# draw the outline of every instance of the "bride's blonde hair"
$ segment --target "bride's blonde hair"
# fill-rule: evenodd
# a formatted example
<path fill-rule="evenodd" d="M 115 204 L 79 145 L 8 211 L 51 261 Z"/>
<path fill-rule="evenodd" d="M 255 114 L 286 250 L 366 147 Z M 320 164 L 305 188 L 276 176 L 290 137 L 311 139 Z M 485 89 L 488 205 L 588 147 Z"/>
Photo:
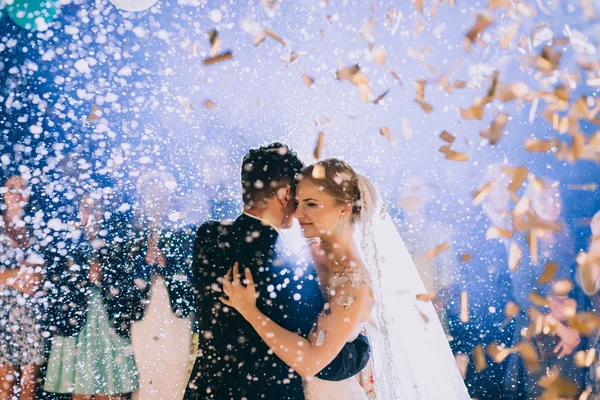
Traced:
<path fill-rule="evenodd" d="M 300 179 L 309 181 L 315 185 L 321 190 L 331 196 L 340 203 L 345 204 L 350 204 L 352 207 L 352 213 L 355 218 L 360 215 L 361 209 L 360 193 L 357 174 L 349 164 L 342 160 L 334 158 L 329 158 L 320 161 L 305 168 L 302 172 Z"/>

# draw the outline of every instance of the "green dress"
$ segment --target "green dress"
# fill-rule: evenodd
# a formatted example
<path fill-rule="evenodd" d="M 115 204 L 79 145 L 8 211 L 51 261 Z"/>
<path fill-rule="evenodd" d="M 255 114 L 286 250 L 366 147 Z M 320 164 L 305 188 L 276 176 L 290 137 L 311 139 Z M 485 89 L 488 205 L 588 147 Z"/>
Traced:
<path fill-rule="evenodd" d="M 84 395 L 120 394 L 134 392 L 138 387 L 138 374 L 130 340 L 119 336 L 111 326 L 99 289 L 94 288 L 88 302 L 86 322 L 80 333 L 74 337 L 58 336 L 54 338 L 48 362 L 44 390 L 48 392 L 59 393 L 70 393 Z"/>

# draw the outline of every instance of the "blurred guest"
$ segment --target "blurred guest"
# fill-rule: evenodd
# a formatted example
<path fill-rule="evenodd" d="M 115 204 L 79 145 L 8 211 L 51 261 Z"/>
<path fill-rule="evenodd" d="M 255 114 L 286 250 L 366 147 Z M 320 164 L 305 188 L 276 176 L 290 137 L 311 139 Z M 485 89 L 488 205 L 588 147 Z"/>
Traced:
<path fill-rule="evenodd" d="M 172 212 L 173 195 L 177 186 L 174 177 L 165 172 L 150 172 L 141 176 L 137 182 L 138 214 L 137 224 L 130 240 L 128 260 L 135 277 L 135 284 L 139 297 L 139 308 L 132 329 L 132 340 L 136 361 L 140 374 L 140 388 L 133 394 L 133 399 L 144 400 L 148 399 L 177 400 L 182 399 L 188 380 L 190 367 L 192 343 L 192 316 L 194 299 L 192 285 L 191 261 L 194 232 L 177 227 L 178 214 Z"/>
<path fill-rule="evenodd" d="M 53 285 L 50 295 L 51 320 L 56 329 L 47 366 L 44 390 L 55 393 L 71 393 L 74 400 L 94 399 L 99 400 L 123 400 L 123 394 L 131 393 L 138 388 L 138 378 L 130 339 L 129 324 L 125 318 L 127 314 L 118 307 L 114 307 L 113 284 L 103 276 L 105 269 L 122 267 L 110 264 L 108 231 L 103 224 L 104 209 L 102 202 L 102 192 L 83 196 L 79 205 L 79 224 L 64 235 L 69 237 L 71 246 L 66 247 L 66 253 L 60 262 L 48 267 L 48 278 Z M 120 293 L 118 299 L 124 303 L 127 299 L 126 293 Z"/>
<path fill-rule="evenodd" d="M 558 283 L 570 282 L 574 277 L 574 244 L 562 217 L 562 202 L 558 188 L 558 183 L 536 178 L 530 175 L 530 181 L 520 202 L 515 208 L 521 207 L 528 210 L 519 214 L 512 212 L 512 224 L 498 227 L 517 231 L 512 238 L 503 240 L 513 263 L 510 274 L 516 303 L 520 309 L 515 318 L 515 344 L 520 349 L 533 348 L 540 365 L 526 365 L 518 353 L 511 354 L 508 358 L 506 386 L 507 392 L 514 398 L 534 399 L 540 397 L 545 390 L 537 383 L 553 369 L 563 377 L 576 385 L 577 391 L 581 391 L 583 384 L 583 371 L 575 366 L 573 355 L 575 350 L 579 348 L 581 339 L 578 331 L 568 326 L 564 310 L 582 302 L 581 294 L 575 289 L 566 293 Z M 556 264 L 556 270 L 551 272 L 552 267 L 547 264 L 552 261 Z M 524 219 L 516 219 L 518 215 L 526 216 Z M 541 328 L 552 326 L 553 330 Z"/>
<path fill-rule="evenodd" d="M 26 182 L 21 176 L 11 176 L 4 183 L 0 191 L 3 201 L 0 225 L 0 398 L 9 399 L 18 395 L 20 400 L 34 399 L 37 377 L 40 366 L 43 362 L 42 309 L 43 298 L 40 286 L 43 276 L 43 259 L 39 252 L 35 238 L 30 229 L 31 219 L 25 215 L 25 208 L 29 201 L 29 193 Z"/>
<path fill-rule="evenodd" d="M 592 304 L 592 311 L 596 316 L 600 317 L 600 295 L 599 291 L 600 287 L 600 211 L 595 214 L 590 224 L 591 234 L 589 248 L 587 253 L 581 253 L 577 258 L 579 265 L 577 273 L 577 280 L 584 293 L 589 296 Z M 600 361 L 596 360 L 589 369 L 588 374 L 588 390 L 591 391 L 589 400 L 600 400 Z M 600 329 L 596 328 L 595 332 L 591 335 L 591 346 L 596 352 L 596 356 L 600 351 Z"/>

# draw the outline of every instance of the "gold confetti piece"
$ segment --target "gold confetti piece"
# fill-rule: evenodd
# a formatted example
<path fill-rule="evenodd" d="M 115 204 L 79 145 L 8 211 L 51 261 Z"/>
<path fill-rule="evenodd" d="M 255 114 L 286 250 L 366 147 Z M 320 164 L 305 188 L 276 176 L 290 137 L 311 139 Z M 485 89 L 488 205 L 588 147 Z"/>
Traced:
<path fill-rule="evenodd" d="M 439 136 L 442 140 L 450 144 L 451 144 L 455 141 L 455 137 L 445 130 L 441 132 L 441 133 Z"/>
<path fill-rule="evenodd" d="M 423 110 L 427 113 L 430 113 L 433 109 L 433 107 L 429 104 L 421 100 L 416 100 L 416 103 L 420 105 Z"/>
<path fill-rule="evenodd" d="M 273 31 L 269 28 L 265 28 L 265 34 L 269 36 L 284 46 L 287 46 L 287 42 L 285 41 Z"/>
<path fill-rule="evenodd" d="M 102 115 L 102 112 L 101 112 L 99 107 L 95 104 L 94 104 L 90 113 L 87 118 L 87 121 L 91 123 L 97 121 L 100 115 Z"/>
<path fill-rule="evenodd" d="M 472 51 L 471 47 L 473 43 L 477 43 L 485 47 L 485 43 L 480 39 L 478 37 L 485 29 L 493 23 L 493 16 L 488 13 L 484 13 L 477 16 L 476 23 L 469 31 L 466 35 L 464 41 L 464 45 L 465 51 L 470 52 Z"/>
<path fill-rule="evenodd" d="M 388 141 L 392 144 L 395 144 L 396 142 L 391 133 L 389 129 L 390 128 L 384 127 L 386 126 L 381 126 L 380 129 L 380 135 L 387 137 Z"/>
<path fill-rule="evenodd" d="M 373 100 L 373 104 L 377 104 L 388 94 L 389 90 L 389 89 L 387 90 L 376 98 L 376 99 Z"/>
<path fill-rule="evenodd" d="M 519 315 L 521 310 L 519 305 L 509 300 L 505 306 L 505 315 L 511 319 Z"/>
<path fill-rule="evenodd" d="M 469 120 L 476 119 L 481 120 L 483 117 L 483 108 L 487 103 L 481 98 L 477 98 L 471 106 L 471 107 L 465 110 L 465 109 L 460 108 L 460 113 L 463 118 Z"/>
<path fill-rule="evenodd" d="M 559 63 L 562 53 L 556 51 L 550 46 L 545 46 L 542 50 L 539 56 L 535 58 L 534 66 L 540 71 L 550 76 L 558 67 Z"/>
<path fill-rule="evenodd" d="M 402 133 L 405 140 L 410 140 L 412 137 L 412 132 L 408 118 L 404 117 L 401 119 L 402 127 Z"/>
<path fill-rule="evenodd" d="M 575 353 L 574 357 L 575 365 L 579 368 L 586 368 L 591 366 L 596 360 L 596 348 L 592 348 L 587 351 L 582 350 Z"/>
<path fill-rule="evenodd" d="M 216 103 L 214 101 L 210 100 L 206 100 L 204 103 L 204 107 L 208 109 L 211 109 L 215 107 L 216 105 Z"/>
<path fill-rule="evenodd" d="M 520 262 L 522 258 L 522 252 L 520 248 L 517 243 L 513 241 L 510 246 L 509 253 L 509 269 L 510 271 L 514 271 L 517 269 Z"/>
<path fill-rule="evenodd" d="M 461 262 L 467 262 L 471 260 L 472 260 L 472 255 L 468 253 L 462 253 L 460 256 Z"/>
<path fill-rule="evenodd" d="M 515 169 L 510 171 L 512 176 L 512 179 L 508 187 L 509 192 L 514 192 L 518 190 L 522 185 L 524 181 L 528 174 L 529 170 L 524 166 L 520 166 Z"/>
<path fill-rule="evenodd" d="M 548 261 L 550 262 L 547 262 L 544 269 L 542 273 L 538 278 L 536 282 L 536 285 L 543 285 L 551 282 L 554 278 L 557 272 L 559 267 L 557 263 L 553 261 Z"/>
<path fill-rule="evenodd" d="M 427 324 L 429 321 L 429 317 L 424 313 L 417 307 L 415 305 L 415 307 L 419 313 L 425 324 Z"/>
<path fill-rule="evenodd" d="M 479 344 L 473 348 L 472 356 L 476 372 L 479 373 L 486 369 L 488 367 L 487 360 L 486 360 L 483 348 L 481 344 Z"/>
<path fill-rule="evenodd" d="M 488 3 L 488 9 L 504 8 L 508 6 L 510 4 L 510 0 L 489 0 Z"/>
<path fill-rule="evenodd" d="M 431 294 L 425 293 L 427 294 L 418 294 L 416 295 L 416 299 L 420 301 L 427 302 L 434 300 L 436 298 L 435 294 Z"/>
<path fill-rule="evenodd" d="M 371 41 L 373 39 L 373 35 L 372 34 L 375 27 L 377 23 L 377 21 L 374 17 L 370 17 L 364 24 L 360 30 L 359 34 L 360 34 L 361 39 L 367 40 Z"/>
<path fill-rule="evenodd" d="M 589 336 L 594 333 L 600 326 L 600 318 L 591 312 L 580 312 L 568 319 L 568 325 L 572 328 L 578 330 L 581 334 L 585 336 Z"/>
<path fill-rule="evenodd" d="M 562 279 L 552 284 L 552 291 L 554 294 L 561 295 L 567 295 L 570 293 L 573 288 L 573 283 L 570 281 L 566 279 Z"/>
<path fill-rule="evenodd" d="M 231 51 L 226 51 L 228 52 L 223 53 L 211 58 L 204 59 L 203 62 L 204 65 L 210 65 L 227 60 L 231 59 L 232 55 Z"/>
<path fill-rule="evenodd" d="M 502 363 L 511 352 L 511 350 L 506 348 L 503 346 L 495 342 L 491 342 L 491 343 L 487 345 L 486 350 L 487 354 L 493 359 L 495 363 Z"/>
<path fill-rule="evenodd" d="M 219 53 L 220 49 L 221 41 L 218 36 L 218 33 L 215 28 L 208 33 L 208 34 L 211 47 L 209 54 L 210 57 L 214 57 Z"/>
<path fill-rule="evenodd" d="M 511 42 L 515 39 L 518 34 L 519 29 L 520 25 L 520 22 L 515 22 L 517 23 L 514 23 L 506 30 L 501 34 L 501 48 L 505 50 L 506 50 Z"/>
<path fill-rule="evenodd" d="M 509 230 L 501 228 L 495 226 L 491 226 L 487 229 L 486 234 L 486 239 L 489 239 L 510 238 L 513 236 L 513 232 Z"/>
<path fill-rule="evenodd" d="M 426 260 L 431 260 L 435 258 L 440 254 L 445 251 L 446 251 L 450 248 L 450 244 L 448 242 L 444 242 L 434 247 L 428 251 L 427 252 L 424 256 L 425 261 Z"/>
<path fill-rule="evenodd" d="M 399 84 L 403 87 L 402 81 L 400 76 L 393 68 L 390 63 L 388 63 L 386 64 L 389 70 L 393 77 L 397 80 Z"/>
<path fill-rule="evenodd" d="M 372 50 L 371 54 L 373 58 L 379 65 L 383 65 L 385 63 L 386 59 L 386 53 L 383 49 L 379 48 Z"/>
<path fill-rule="evenodd" d="M 546 389 L 539 398 L 541 400 L 566 399 L 573 399 L 576 395 L 579 387 L 571 380 L 560 375 L 560 370 L 557 368 L 553 368 L 540 378 L 538 382 L 539 386 Z"/>
<path fill-rule="evenodd" d="M 322 151 L 324 145 L 324 141 L 325 133 L 321 131 L 318 135 L 318 139 L 313 154 L 313 158 L 317 160 L 320 159 Z M 315 169 L 316 167 L 318 165 L 315 165 Z M 313 175 L 314 177 L 314 172 Z"/>
<path fill-rule="evenodd" d="M 422 79 L 420 79 L 416 81 L 416 91 L 415 102 L 416 102 L 422 107 L 424 111 L 428 113 L 432 111 L 432 106 L 424 102 L 425 85 L 427 81 Z"/>
<path fill-rule="evenodd" d="M 331 122 L 329 118 L 325 116 L 321 116 L 316 118 L 315 119 L 315 125 L 318 126 L 322 126 L 329 125 Z"/>
<path fill-rule="evenodd" d="M 528 139 L 525 143 L 525 149 L 530 152 L 534 152 L 545 153 L 550 152 L 555 145 L 553 141 L 549 141 L 534 139 Z"/>
<path fill-rule="evenodd" d="M 424 0 L 412 0 L 413 4 L 419 13 L 423 13 L 423 10 Z"/>
<path fill-rule="evenodd" d="M 452 150 L 448 150 L 444 152 L 447 160 L 462 162 L 469 160 L 470 156 L 469 154 L 458 152 Z"/>
<path fill-rule="evenodd" d="M 476 190 L 473 194 L 473 204 L 477 206 L 478 205 L 482 203 L 483 201 L 489 194 L 494 187 L 495 186 L 495 182 L 494 181 L 490 181 L 485 185 L 481 188 Z"/>
<path fill-rule="evenodd" d="M 460 302 L 460 321 L 463 323 L 467 323 L 470 319 L 469 315 L 468 298 L 468 292 L 463 290 L 461 293 Z"/>
<path fill-rule="evenodd" d="M 314 83 L 315 82 L 314 79 L 307 75 L 308 74 L 303 73 L 302 76 L 303 83 L 308 87 L 311 87 Z"/>
<path fill-rule="evenodd" d="M 527 341 L 528 342 L 521 342 L 515 346 L 516 351 L 519 353 L 525 365 L 526 369 L 532 372 L 538 372 L 541 368 L 539 360 L 539 355 L 534 347 L 531 343 Z"/>
<path fill-rule="evenodd" d="M 489 139 L 491 145 L 495 145 L 502 136 L 502 131 L 508 120 L 508 114 L 504 113 L 498 113 L 495 119 L 489 128 L 484 128 L 480 133 L 480 137 L 485 139 Z"/>
<path fill-rule="evenodd" d="M 548 300 L 537 291 L 534 289 L 533 291 L 532 289 L 528 296 L 529 301 L 534 304 L 541 307 L 545 307 L 549 305 L 549 304 Z"/>
<path fill-rule="evenodd" d="M 360 97 L 363 102 L 367 102 L 369 97 L 373 93 L 369 85 L 369 80 L 365 75 L 361 73 L 359 65 L 353 65 L 353 66 L 340 69 L 336 72 L 336 78 L 339 80 L 347 80 L 357 86 L 359 90 Z"/>
<path fill-rule="evenodd" d="M 585 17 L 590 20 L 592 20 L 596 19 L 596 15 L 594 7 L 593 0 L 581 0 L 581 7 L 583 8 Z"/>
<path fill-rule="evenodd" d="M 538 253 L 538 243 L 536 230 L 532 229 L 526 236 L 527 236 L 527 242 L 529 246 L 530 253 L 532 264 L 537 265 L 539 260 Z"/>
<path fill-rule="evenodd" d="M 325 167 L 321 164 L 316 163 L 314 167 L 312 173 L 312 177 L 315 179 L 324 179 L 325 177 Z"/>

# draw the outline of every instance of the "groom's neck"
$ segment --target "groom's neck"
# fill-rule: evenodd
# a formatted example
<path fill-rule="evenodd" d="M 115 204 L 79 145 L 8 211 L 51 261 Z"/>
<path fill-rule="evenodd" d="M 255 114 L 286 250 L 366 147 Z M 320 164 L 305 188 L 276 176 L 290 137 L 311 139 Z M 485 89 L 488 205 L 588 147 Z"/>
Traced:
<path fill-rule="evenodd" d="M 279 230 L 281 226 L 282 219 L 277 212 L 272 211 L 268 206 L 264 208 L 245 208 L 244 212 L 262 220 L 265 223 Z"/>

